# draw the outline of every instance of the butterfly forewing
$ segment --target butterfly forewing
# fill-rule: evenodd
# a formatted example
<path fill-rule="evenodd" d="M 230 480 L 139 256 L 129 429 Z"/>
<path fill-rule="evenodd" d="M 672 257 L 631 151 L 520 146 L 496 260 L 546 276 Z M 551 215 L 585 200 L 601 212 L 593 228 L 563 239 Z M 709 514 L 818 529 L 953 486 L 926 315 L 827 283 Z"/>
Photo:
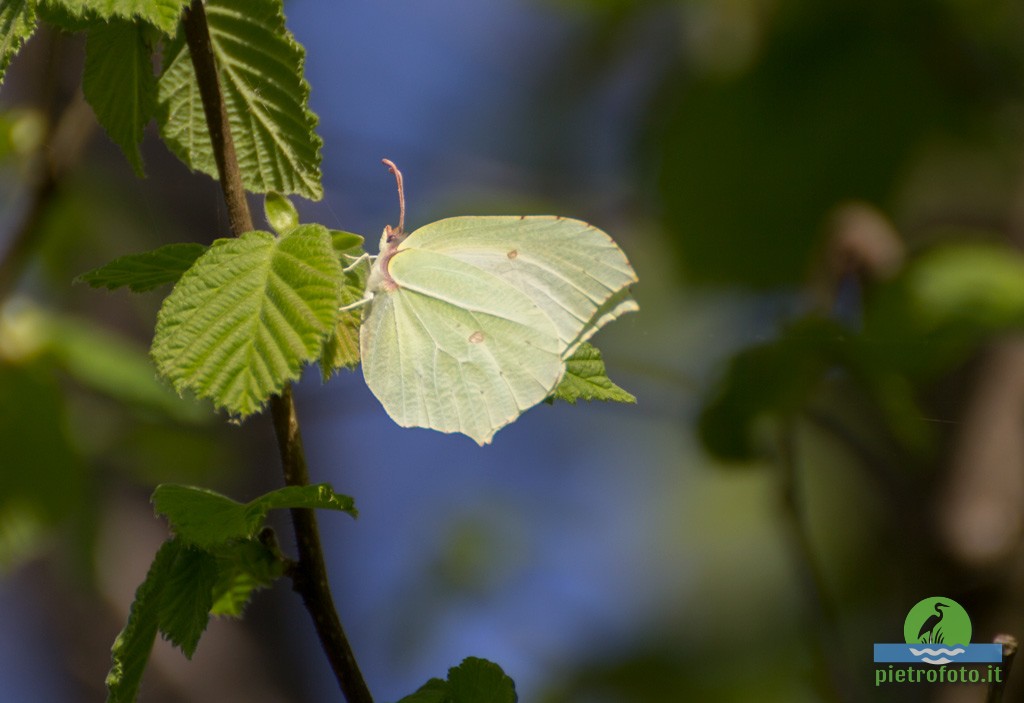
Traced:
<path fill-rule="evenodd" d="M 440 220 L 416 230 L 400 245 L 400 250 L 427 250 L 443 254 L 493 274 L 527 295 L 553 321 L 563 348 L 563 356 L 568 356 L 579 342 L 585 340 L 604 324 L 619 315 L 638 308 L 628 293 L 628 286 L 638 279 L 622 251 L 606 233 L 582 221 L 550 216 L 528 217 L 462 217 Z"/>

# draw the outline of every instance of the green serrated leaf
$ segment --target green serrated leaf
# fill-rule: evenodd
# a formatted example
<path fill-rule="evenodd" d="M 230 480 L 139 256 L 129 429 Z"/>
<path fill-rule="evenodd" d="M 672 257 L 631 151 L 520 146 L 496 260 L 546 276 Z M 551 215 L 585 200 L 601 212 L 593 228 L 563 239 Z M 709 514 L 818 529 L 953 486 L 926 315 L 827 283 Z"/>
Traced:
<path fill-rule="evenodd" d="M 149 30 L 143 24 L 115 19 L 107 23 L 98 23 L 89 29 L 86 44 L 86 56 L 82 84 L 83 94 L 93 109 L 99 122 L 113 141 L 119 145 L 139 177 L 144 175 L 140 146 L 146 125 L 155 113 L 157 81 L 153 71 L 150 45 L 146 36 Z"/>
<path fill-rule="evenodd" d="M 451 700 L 448 682 L 436 678 L 432 678 L 415 692 L 402 698 L 398 703 L 450 703 Z"/>
<path fill-rule="evenodd" d="M 242 417 L 257 411 L 270 396 L 281 391 L 286 383 L 298 377 L 302 364 L 317 358 L 337 318 L 342 272 L 325 227 L 310 224 L 300 226 L 279 239 L 266 232 L 248 232 L 237 239 L 218 240 L 179 281 L 160 309 L 152 351 L 157 367 L 179 393 L 187 389 Z"/>
<path fill-rule="evenodd" d="M 341 230 L 329 230 L 332 240 L 332 245 L 334 249 L 343 260 L 344 265 L 344 257 L 357 257 L 362 254 L 362 246 L 365 240 L 361 235 Z"/>
<path fill-rule="evenodd" d="M 326 484 L 287 487 L 273 491 L 245 504 L 240 503 L 208 489 L 170 484 L 157 486 L 152 498 L 156 512 L 166 517 L 175 533 L 186 542 L 205 548 L 212 548 L 236 540 L 253 538 L 262 525 L 269 510 L 277 508 L 303 508 L 339 510 L 355 516 L 357 512 L 350 497 L 337 494 Z"/>
<path fill-rule="evenodd" d="M 316 132 L 317 118 L 308 107 L 309 86 L 303 76 L 304 50 L 286 29 L 281 0 L 208 0 L 205 6 L 214 54 L 219 68 L 224 98 L 244 184 L 249 191 L 294 194 L 316 200 L 323 195 L 319 165 L 322 142 Z M 197 83 L 184 39 L 180 35 L 165 51 L 165 70 L 159 82 L 158 119 L 165 142 L 190 168 L 218 177 Z"/>
<path fill-rule="evenodd" d="M 449 670 L 448 679 L 450 694 L 452 703 L 514 703 L 518 700 L 513 680 L 505 674 L 498 665 L 486 660 L 474 657 L 468 657 L 457 667 Z"/>
<path fill-rule="evenodd" d="M 281 235 L 291 230 L 299 225 L 299 216 L 295 207 L 287 197 L 273 191 L 265 195 L 264 202 L 264 213 L 267 221 L 275 232 Z"/>
<path fill-rule="evenodd" d="M 141 19 L 153 25 L 168 35 L 173 34 L 178 24 L 182 11 L 189 0 L 49 0 L 50 4 L 62 8 L 73 18 L 97 18 L 107 20 L 119 18 L 130 21 Z"/>
<path fill-rule="evenodd" d="M 183 547 L 176 539 L 165 543 L 156 554 L 145 579 L 136 592 L 125 627 L 117 637 L 112 647 L 112 667 L 106 678 L 108 693 L 107 703 L 134 703 L 147 662 L 159 628 L 160 601 L 168 570 Z"/>
<path fill-rule="evenodd" d="M 37 18 L 36 13 L 36 2 L 32 0 L 4 0 L 0 5 L 0 84 L 2 82 L 9 64 L 26 40 L 31 37 L 35 30 Z"/>
<path fill-rule="evenodd" d="M 39 19 L 52 26 L 69 33 L 73 33 L 85 31 L 95 24 L 104 21 L 97 18 L 95 13 L 76 5 L 66 4 L 68 0 L 38 0 L 38 11 Z"/>
<path fill-rule="evenodd" d="M 278 578 L 284 574 L 284 563 L 274 551 L 256 539 L 250 539 L 231 543 L 217 548 L 218 579 L 212 590 L 213 594 L 213 603 L 210 611 L 212 615 L 240 618 L 254 591 L 268 587 Z"/>
<path fill-rule="evenodd" d="M 216 558 L 207 551 L 190 546 L 180 549 L 169 564 L 163 580 L 164 584 L 159 601 L 159 629 L 166 639 L 180 648 L 187 658 L 191 658 L 208 623 L 210 611 L 213 604 L 213 589 L 218 580 L 218 566 Z"/>
<path fill-rule="evenodd" d="M 324 344 L 320 359 L 321 376 L 325 383 L 334 373 L 344 368 L 353 369 L 360 363 L 359 331 L 363 310 L 360 306 L 345 310 L 340 310 L 333 332 Z M 345 270 L 340 293 L 342 308 L 354 304 L 363 299 L 370 268 L 369 260 L 364 260 Z M 347 256 L 356 257 L 361 250 L 357 244 L 355 249 L 347 249 Z M 335 236 L 336 250 L 339 240 L 346 243 L 351 240 L 342 236 Z M 362 238 L 348 233 L 332 231 L 332 235 L 346 235 L 359 238 L 361 244 Z"/>
<path fill-rule="evenodd" d="M 566 372 L 550 398 L 561 400 L 574 404 L 581 399 L 589 401 L 594 400 L 627 403 L 636 403 L 636 398 L 615 384 L 608 378 L 600 351 L 593 345 L 583 342 L 566 361 Z"/>
<path fill-rule="evenodd" d="M 134 292 L 144 292 L 168 283 L 176 283 L 181 277 L 208 248 L 204 245 L 196 243 L 176 243 L 161 247 L 153 251 L 123 256 L 103 266 L 82 274 L 76 278 L 74 282 L 84 282 L 93 287 L 105 287 L 111 290 L 126 286 Z"/>
<path fill-rule="evenodd" d="M 248 506 L 208 489 L 170 484 L 162 484 L 156 488 L 151 498 L 156 513 L 166 517 L 176 535 L 186 542 L 206 548 L 211 548 L 236 539 L 251 539 L 260 527 L 264 516 L 248 511 Z"/>
<path fill-rule="evenodd" d="M 466 657 L 459 666 L 449 669 L 447 681 L 432 678 L 414 693 L 402 698 L 398 703 L 516 703 L 518 699 L 513 680 L 505 674 L 499 666 L 484 659 L 473 657 Z"/>
<path fill-rule="evenodd" d="M 259 511 L 262 519 L 270 509 L 289 509 L 293 508 L 326 509 L 339 511 L 348 513 L 354 517 L 358 514 L 355 508 L 353 499 L 348 496 L 335 493 L 329 484 L 317 484 L 305 486 L 288 486 L 268 493 L 248 503 L 248 510 Z"/>

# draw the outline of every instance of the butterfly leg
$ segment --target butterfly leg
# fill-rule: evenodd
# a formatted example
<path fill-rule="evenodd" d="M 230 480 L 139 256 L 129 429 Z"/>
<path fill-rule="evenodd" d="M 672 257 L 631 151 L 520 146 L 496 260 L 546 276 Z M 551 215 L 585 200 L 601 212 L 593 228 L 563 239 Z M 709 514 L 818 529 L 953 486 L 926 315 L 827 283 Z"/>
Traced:
<path fill-rule="evenodd" d="M 372 260 L 374 258 L 372 256 L 366 253 L 364 253 L 357 257 L 351 257 L 347 255 L 346 256 L 351 259 L 351 263 L 344 267 L 343 271 L 348 272 L 352 270 L 357 266 L 363 262 Z"/>
<path fill-rule="evenodd" d="M 372 299 L 372 294 L 366 294 L 363 298 L 351 304 L 339 307 L 339 312 L 347 311 L 362 307 L 368 304 Z"/>

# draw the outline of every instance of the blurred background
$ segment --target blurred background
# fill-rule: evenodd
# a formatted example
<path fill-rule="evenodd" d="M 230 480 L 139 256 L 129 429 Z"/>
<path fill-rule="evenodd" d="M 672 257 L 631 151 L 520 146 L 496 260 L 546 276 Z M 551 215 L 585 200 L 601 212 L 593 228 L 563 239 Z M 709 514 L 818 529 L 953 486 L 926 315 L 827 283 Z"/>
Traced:
<path fill-rule="evenodd" d="M 355 497 L 360 519 L 326 513 L 320 520 L 339 611 L 376 699 L 393 702 L 471 654 L 495 660 L 514 678 L 522 701 L 982 701 L 984 685 L 875 685 L 872 643 L 901 641 L 905 614 L 921 598 L 954 598 L 972 615 L 975 642 L 1024 632 L 1024 156 L 1024 9 L 1009 0 L 832 0 L 438 0 L 434 2 L 286 2 L 289 27 L 307 50 L 306 73 L 323 140 L 324 200 L 298 203 L 302 219 L 361 233 L 372 243 L 398 215 L 393 182 L 379 158 L 392 158 L 405 173 L 409 228 L 461 214 L 557 214 L 585 219 L 614 235 L 639 272 L 639 310 L 597 336 L 612 379 L 637 396 L 638 404 L 536 407 L 481 449 L 465 438 L 395 427 L 354 372 L 323 383 L 312 368 L 296 391 L 313 477 Z M 229 232 L 217 185 L 176 162 L 153 133 L 143 143 L 148 178 L 139 181 L 79 98 L 82 38 L 42 30 L 14 60 L 0 97 L 0 700 L 100 700 L 112 642 L 166 529 L 147 501 L 159 482 L 198 483 L 247 501 L 281 482 L 269 422 L 260 416 L 237 427 L 162 388 L 145 356 L 161 294 L 102 293 L 71 279 L 118 256 L 175 241 L 209 242 Z M 142 689 L 142 701 L 327 701 L 340 697 L 299 600 L 283 583 L 256 596 L 244 623 L 213 621 L 192 662 L 159 642 Z M 1009 700 L 1024 698 L 1024 672 L 1011 675 Z M 282 520 L 279 539 L 290 550 L 291 527 Z"/>

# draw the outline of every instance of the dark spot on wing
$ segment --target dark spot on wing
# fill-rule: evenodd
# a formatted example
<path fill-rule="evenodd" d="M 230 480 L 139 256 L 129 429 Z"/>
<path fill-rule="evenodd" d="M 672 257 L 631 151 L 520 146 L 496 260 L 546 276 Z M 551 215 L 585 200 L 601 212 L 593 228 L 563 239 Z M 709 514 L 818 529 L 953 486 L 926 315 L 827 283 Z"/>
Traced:
<path fill-rule="evenodd" d="M 519 254 L 517 250 L 513 249 L 514 250 L 510 250 L 507 254 L 507 257 L 511 260 L 517 258 Z"/>
<path fill-rule="evenodd" d="M 483 332 L 479 330 L 475 331 L 469 336 L 468 341 L 474 344 L 478 344 L 484 342 L 485 336 Z"/>

